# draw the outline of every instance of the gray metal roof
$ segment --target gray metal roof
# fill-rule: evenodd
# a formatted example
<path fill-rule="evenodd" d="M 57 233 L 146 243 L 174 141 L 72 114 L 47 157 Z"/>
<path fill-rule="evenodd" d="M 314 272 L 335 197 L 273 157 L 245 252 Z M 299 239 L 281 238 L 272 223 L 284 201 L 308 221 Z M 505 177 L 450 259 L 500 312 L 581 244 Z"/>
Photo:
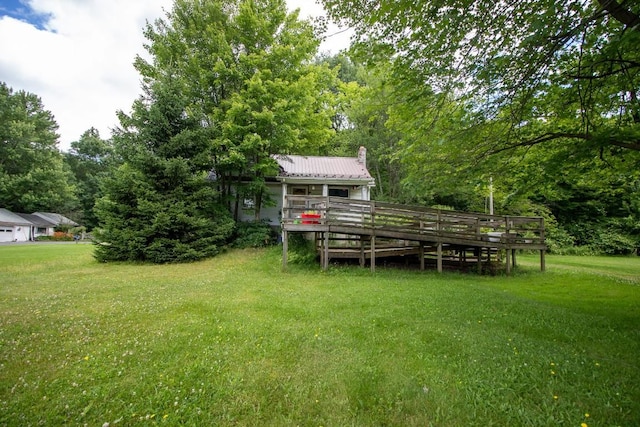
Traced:
<path fill-rule="evenodd" d="M 0 207 L 0 225 L 32 225 L 32 223 L 24 218 L 18 215 L 13 213 L 6 209 Z"/>
<path fill-rule="evenodd" d="M 335 157 L 313 156 L 289 155 L 275 155 L 272 157 L 276 160 L 280 167 L 279 177 L 313 178 L 324 179 L 342 179 L 358 181 L 373 181 L 372 177 L 368 171 L 364 163 L 360 162 L 357 157 Z"/>

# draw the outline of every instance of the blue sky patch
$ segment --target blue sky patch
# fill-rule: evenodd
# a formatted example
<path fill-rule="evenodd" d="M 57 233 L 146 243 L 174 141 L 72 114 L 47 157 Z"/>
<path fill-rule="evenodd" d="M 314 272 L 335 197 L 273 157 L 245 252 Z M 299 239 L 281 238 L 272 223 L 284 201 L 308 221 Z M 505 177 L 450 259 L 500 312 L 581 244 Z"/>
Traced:
<path fill-rule="evenodd" d="M 25 0 L 3 0 L 0 4 L 0 17 L 4 16 L 8 16 L 28 23 L 41 30 L 45 30 L 44 26 L 50 16 L 49 14 L 43 14 L 35 12 L 27 3 Z"/>

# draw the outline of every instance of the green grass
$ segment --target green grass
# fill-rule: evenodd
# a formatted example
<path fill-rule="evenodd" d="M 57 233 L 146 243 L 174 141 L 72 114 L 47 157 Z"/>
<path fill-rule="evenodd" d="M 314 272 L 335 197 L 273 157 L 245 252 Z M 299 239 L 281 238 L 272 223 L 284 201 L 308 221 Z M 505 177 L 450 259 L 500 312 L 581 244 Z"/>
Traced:
<path fill-rule="evenodd" d="M 374 275 L 356 267 L 334 267 L 328 272 L 294 266 L 282 274 L 279 249 L 234 251 L 204 262 L 180 265 L 100 264 L 93 260 L 90 245 L 38 244 L 0 247 L 0 425 L 18 426 L 37 425 L 266 425 L 356 426 L 383 425 L 412 426 L 507 425 L 628 426 L 640 424 L 640 258 L 547 257 L 547 273 L 537 273 L 537 256 L 518 256 L 521 266 L 512 278 L 380 269 Z"/>

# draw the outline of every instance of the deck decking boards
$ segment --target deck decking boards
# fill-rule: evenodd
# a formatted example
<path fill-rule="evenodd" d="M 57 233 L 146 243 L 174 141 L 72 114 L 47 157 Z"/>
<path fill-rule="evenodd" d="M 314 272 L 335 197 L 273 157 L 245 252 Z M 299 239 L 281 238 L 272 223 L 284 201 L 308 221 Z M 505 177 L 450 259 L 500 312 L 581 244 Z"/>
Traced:
<path fill-rule="evenodd" d="M 282 214 L 283 256 L 283 268 L 286 268 L 289 232 L 314 233 L 320 242 L 319 248 L 323 270 L 328 268 L 330 258 L 359 258 L 362 265 L 368 258 L 373 272 L 377 257 L 406 256 L 416 256 L 420 258 L 420 267 L 424 268 L 424 260 L 435 253 L 438 272 L 443 270 L 444 251 L 458 251 L 460 264 L 474 258 L 480 272 L 482 268 L 483 254 L 487 254 L 487 262 L 491 261 L 492 255 L 504 250 L 506 254 L 506 269 L 508 274 L 515 265 L 515 250 L 540 250 L 540 269 L 545 270 L 545 244 L 544 221 L 540 217 L 501 216 L 476 213 L 443 210 L 381 202 L 355 200 L 336 197 L 304 196 L 286 196 Z M 319 218 L 302 218 L 310 210 L 319 215 Z M 473 251 L 474 257 L 467 257 L 468 251 Z"/>

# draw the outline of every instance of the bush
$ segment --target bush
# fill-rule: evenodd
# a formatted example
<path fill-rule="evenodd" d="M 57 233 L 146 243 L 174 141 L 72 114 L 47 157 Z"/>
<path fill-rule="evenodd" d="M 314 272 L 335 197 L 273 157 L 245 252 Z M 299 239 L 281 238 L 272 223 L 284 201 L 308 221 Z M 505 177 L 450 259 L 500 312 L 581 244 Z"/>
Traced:
<path fill-rule="evenodd" d="M 640 243 L 633 237 L 613 229 L 601 229 L 595 237 L 593 242 L 591 245 L 596 252 L 608 255 L 627 255 L 635 253 Z"/>
<path fill-rule="evenodd" d="M 278 238 L 277 234 L 273 228 L 266 221 L 243 222 L 237 223 L 233 243 L 233 247 L 238 248 L 254 248 L 265 247 L 276 244 Z"/>
<path fill-rule="evenodd" d="M 73 235 L 62 231 L 55 231 L 53 235 L 51 236 L 40 236 L 35 239 L 38 241 L 72 241 L 73 239 Z"/>
<path fill-rule="evenodd" d="M 556 226 L 556 227 L 549 229 L 545 240 L 548 248 L 549 253 L 558 254 L 567 254 L 566 251 L 571 249 L 575 247 L 575 241 L 574 237 L 570 234 L 562 227 Z"/>

